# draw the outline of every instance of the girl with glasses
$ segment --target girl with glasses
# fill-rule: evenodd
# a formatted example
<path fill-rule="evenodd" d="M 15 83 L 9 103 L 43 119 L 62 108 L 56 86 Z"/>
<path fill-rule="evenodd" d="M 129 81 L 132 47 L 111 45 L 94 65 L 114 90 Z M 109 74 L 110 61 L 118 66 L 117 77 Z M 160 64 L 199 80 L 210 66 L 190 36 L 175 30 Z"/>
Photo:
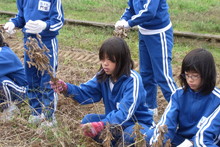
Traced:
<path fill-rule="evenodd" d="M 188 147 L 192 146 L 197 132 L 201 127 L 207 119 L 210 114 L 220 105 L 220 90 L 215 87 L 216 81 L 216 69 L 214 59 L 211 53 L 205 49 L 199 48 L 191 51 L 186 55 L 182 62 L 181 73 L 179 77 L 180 79 L 181 88 L 179 88 L 172 94 L 171 99 L 164 113 L 156 127 L 153 132 L 153 136 L 150 140 L 151 145 L 152 144 L 158 141 L 158 128 L 163 125 L 166 125 L 168 129 L 167 133 L 165 134 L 165 138 L 164 142 L 170 139 L 173 146 L 184 147 Z"/>

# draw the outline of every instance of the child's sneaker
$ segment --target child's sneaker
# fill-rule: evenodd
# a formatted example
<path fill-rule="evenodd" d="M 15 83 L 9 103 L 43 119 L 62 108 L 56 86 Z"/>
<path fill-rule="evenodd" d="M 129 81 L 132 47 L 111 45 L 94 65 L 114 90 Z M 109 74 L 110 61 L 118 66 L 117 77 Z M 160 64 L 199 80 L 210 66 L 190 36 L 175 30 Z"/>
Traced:
<path fill-rule="evenodd" d="M 56 127 L 57 125 L 57 121 L 56 120 L 50 121 L 46 120 L 42 122 L 40 126 L 42 128 L 47 128 Z"/>
<path fill-rule="evenodd" d="M 8 108 L 4 109 L 4 110 L 0 118 L 0 120 L 6 121 L 10 121 L 16 117 L 14 116 L 18 116 L 16 115 L 20 114 L 20 111 L 18 107 L 14 104 L 10 104 L 10 106 Z"/>
<path fill-rule="evenodd" d="M 45 117 L 43 113 L 40 115 L 30 115 L 28 121 L 29 123 L 37 125 L 41 123 L 41 122 L 45 120 Z"/>

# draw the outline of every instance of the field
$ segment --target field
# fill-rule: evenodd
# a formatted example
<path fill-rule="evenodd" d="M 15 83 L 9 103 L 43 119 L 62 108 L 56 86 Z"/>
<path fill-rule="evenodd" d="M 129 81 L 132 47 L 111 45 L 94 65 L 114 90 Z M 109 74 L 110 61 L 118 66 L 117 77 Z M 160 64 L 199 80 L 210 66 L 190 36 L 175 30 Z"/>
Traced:
<path fill-rule="evenodd" d="M 30 113 L 27 102 L 20 106 L 21 112 L 17 118 L 10 122 L 4 122 L 0 121 L 1 126 L 0 129 L 0 133 L 1 137 L 0 142 L 0 146 L 100 146 L 87 138 L 81 136 L 79 128 L 80 121 L 83 116 L 88 113 L 103 113 L 104 109 L 102 103 L 94 104 L 90 105 L 82 106 L 78 104 L 69 98 L 65 98 L 61 95 L 59 95 L 58 109 L 56 113 L 58 122 L 58 127 L 44 131 L 28 124 L 27 120 Z M 73 47 L 64 46 L 60 46 L 59 57 L 59 66 L 57 76 L 67 82 L 78 84 L 85 82 L 91 78 L 96 73 L 99 66 L 99 61 L 96 52 L 93 52 L 81 49 L 77 49 Z M 10 46 L 23 61 L 23 48 L 22 39 L 19 32 L 15 35 L 14 35 L 7 39 Z M 176 80 L 180 70 L 180 65 L 179 64 L 182 58 L 179 53 L 176 53 L 174 57 L 173 62 L 175 63 L 173 67 L 174 77 Z M 167 104 L 160 91 L 158 93 L 159 116 L 154 119 L 157 121 L 163 112 Z M 220 87 L 220 79 L 218 73 L 218 87 Z M 138 70 L 138 63 L 136 59 L 136 66 L 136 70 Z M 220 66 L 218 62 L 217 67 L 220 72 Z"/>
<path fill-rule="evenodd" d="M 82 106 L 69 98 L 65 98 L 61 95 L 59 95 L 59 100 L 56 114 L 58 123 L 58 127 L 46 130 L 43 131 L 35 126 L 28 124 L 27 120 L 30 113 L 28 103 L 26 102 L 20 105 L 21 113 L 12 121 L 8 122 L 0 121 L 0 147 L 22 146 L 29 147 L 51 146 L 64 147 L 72 146 L 83 147 L 90 147 L 101 146 L 88 138 L 82 136 L 79 129 L 80 122 L 84 115 L 88 113 L 103 113 L 104 109 L 102 102 L 90 105 Z M 78 85 L 85 82 L 94 76 L 99 67 L 99 62 L 97 54 L 97 49 L 106 38 L 112 36 L 113 30 L 112 28 L 99 28 L 71 25 L 65 25 L 60 32 L 59 39 L 60 46 L 59 49 L 59 64 L 57 76 L 66 82 L 72 83 Z M 219 0 L 210 1 L 202 5 L 198 5 L 195 7 L 196 2 L 201 3 L 197 0 L 197 1 L 172 0 L 170 4 L 172 14 L 171 15 L 175 30 L 184 31 L 190 31 L 200 33 L 216 34 L 219 35 L 220 31 L 219 25 L 220 21 L 218 14 L 219 14 Z M 73 2 L 73 0 L 63 0 L 64 2 L 65 13 L 67 18 L 86 20 L 93 21 L 113 23 L 120 17 L 126 5 L 126 0 L 119 2 L 112 0 L 108 1 L 104 0 L 102 4 L 99 0 L 95 1 L 89 0 L 77 0 Z M 181 62 L 184 56 L 189 50 L 200 47 L 209 49 L 213 54 L 215 58 L 218 74 L 217 87 L 220 87 L 220 42 L 211 40 L 194 39 L 175 37 L 175 42 L 173 52 L 173 72 L 175 80 L 178 82 L 177 76 L 179 75 Z M 6 40 L 22 61 L 23 59 L 23 51 L 22 36 L 20 30 L 17 30 L 17 33 Z M 137 32 L 131 31 L 128 38 L 126 40 L 131 48 L 132 56 L 135 62 L 135 68 L 138 72 Z M 159 116 L 154 119 L 158 121 L 167 104 L 159 89 L 158 94 Z M 0 6 L 7 2 L 7 6 L 1 8 L 1 10 L 8 10 L 16 12 L 16 8 L 14 4 L 15 0 L 4 0 L 0 2 Z M 10 18 L 7 16 L 1 16 L 0 21 L 3 25 Z M 108 16 L 110 12 L 112 15 Z"/>

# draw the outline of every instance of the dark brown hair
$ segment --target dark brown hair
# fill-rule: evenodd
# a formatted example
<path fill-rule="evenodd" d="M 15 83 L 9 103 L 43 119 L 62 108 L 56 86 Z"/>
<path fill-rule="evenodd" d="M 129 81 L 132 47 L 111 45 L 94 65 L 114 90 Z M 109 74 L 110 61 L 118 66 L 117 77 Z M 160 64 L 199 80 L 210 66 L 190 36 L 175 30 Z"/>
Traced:
<path fill-rule="evenodd" d="M 2 31 L 0 31 L 0 47 L 9 46 L 5 41 L 4 43 L 4 37 L 2 33 Z"/>
<path fill-rule="evenodd" d="M 130 50 L 127 44 L 124 39 L 117 37 L 113 37 L 104 41 L 99 50 L 99 60 L 101 60 L 105 58 L 106 55 L 112 62 L 116 63 L 116 68 L 113 73 L 114 77 L 112 78 L 117 79 L 121 76 L 124 75 L 130 76 L 131 69 L 133 69 L 134 65 L 133 61 L 131 58 Z M 110 76 L 106 74 L 104 70 L 102 70 L 102 66 L 100 66 L 99 73 L 97 76 L 99 82 L 105 81 L 105 80 Z"/>
<path fill-rule="evenodd" d="M 187 83 L 187 82 L 183 75 L 186 73 L 184 72 L 195 72 L 200 74 L 202 85 L 200 88 L 201 93 L 202 93 L 205 95 L 211 93 L 214 88 L 216 84 L 216 76 L 217 76 L 214 58 L 213 57 L 211 53 L 208 50 L 200 48 L 198 48 L 189 52 L 185 57 L 182 62 L 181 73 L 179 77 L 181 86 L 183 86 L 184 90 L 186 90 L 189 86 Z"/>

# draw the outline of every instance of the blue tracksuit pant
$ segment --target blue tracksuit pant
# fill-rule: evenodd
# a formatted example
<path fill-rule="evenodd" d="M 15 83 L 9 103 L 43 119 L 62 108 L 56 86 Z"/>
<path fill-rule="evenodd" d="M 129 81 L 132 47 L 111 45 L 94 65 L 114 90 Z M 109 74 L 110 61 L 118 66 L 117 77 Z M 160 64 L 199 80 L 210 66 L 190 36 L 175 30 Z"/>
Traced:
<path fill-rule="evenodd" d="M 25 100 L 26 96 L 26 86 L 19 86 L 11 79 L 5 76 L 4 76 L 0 78 L 0 103 L 5 102 L 7 103 L 6 107 L 10 106 L 10 103 L 14 101 L 20 102 L 24 100 Z"/>
<path fill-rule="evenodd" d="M 143 80 L 144 87 L 147 92 L 147 96 L 146 100 L 148 105 L 150 109 L 153 109 L 157 107 L 157 86 L 160 86 L 164 96 L 168 102 L 169 102 L 172 92 L 174 92 L 177 87 L 172 76 L 172 71 L 171 62 L 172 58 L 173 36 L 173 31 L 171 27 L 170 29 L 164 32 L 159 33 L 151 35 L 142 35 L 139 31 L 139 50 L 140 74 Z"/>
<path fill-rule="evenodd" d="M 47 119 L 53 119 L 54 117 L 54 112 L 56 109 L 58 97 L 57 95 L 50 86 L 49 82 L 51 79 L 50 75 L 46 72 L 43 74 L 37 69 L 33 66 L 29 67 L 26 61 L 30 61 L 30 59 L 26 53 L 24 58 L 25 62 L 25 70 L 29 87 L 28 88 L 28 96 L 30 105 L 32 109 L 32 115 L 39 115 L 43 112 Z M 58 42 L 56 37 L 51 38 L 49 37 L 42 38 L 42 41 L 50 51 L 48 54 L 47 54 L 50 60 L 50 67 L 51 65 L 53 71 L 54 77 L 57 69 L 58 53 Z M 27 39 L 25 36 L 24 41 L 25 43 Z M 27 48 L 26 45 L 25 48 Z"/>

